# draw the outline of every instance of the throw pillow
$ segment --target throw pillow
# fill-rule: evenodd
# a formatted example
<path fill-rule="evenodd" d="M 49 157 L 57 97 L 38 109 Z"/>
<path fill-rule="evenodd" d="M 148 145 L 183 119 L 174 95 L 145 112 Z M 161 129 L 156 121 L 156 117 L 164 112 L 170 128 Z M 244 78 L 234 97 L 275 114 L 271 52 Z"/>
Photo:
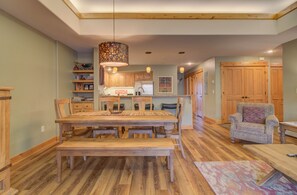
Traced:
<path fill-rule="evenodd" d="M 244 106 L 243 109 L 243 122 L 257 123 L 261 124 L 265 124 L 265 111 L 264 107 L 252 107 Z"/>

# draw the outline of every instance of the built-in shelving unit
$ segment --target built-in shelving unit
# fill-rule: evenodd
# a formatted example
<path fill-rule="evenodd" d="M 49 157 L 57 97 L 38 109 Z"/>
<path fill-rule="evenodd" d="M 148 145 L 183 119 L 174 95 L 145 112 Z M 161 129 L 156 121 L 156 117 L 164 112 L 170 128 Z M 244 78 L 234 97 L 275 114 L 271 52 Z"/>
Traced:
<path fill-rule="evenodd" d="M 74 83 L 74 88 L 73 93 L 93 93 L 94 91 L 94 79 L 93 81 L 94 75 L 93 77 L 94 71 L 92 70 L 73 70 L 74 78 L 75 79 L 71 82 Z M 82 94 L 74 94 L 74 96 L 80 96 L 84 97 L 84 95 Z"/>

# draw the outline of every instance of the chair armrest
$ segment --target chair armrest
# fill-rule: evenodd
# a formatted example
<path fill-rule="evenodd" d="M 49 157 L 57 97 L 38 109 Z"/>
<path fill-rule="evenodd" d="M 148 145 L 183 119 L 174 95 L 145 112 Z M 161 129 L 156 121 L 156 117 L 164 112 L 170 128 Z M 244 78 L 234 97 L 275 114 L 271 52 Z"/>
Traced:
<path fill-rule="evenodd" d="M 242 114 L 240 113 L 237 113 L 233 114 L 229 116 L 229 121 L 230 119 L 231 123 L 237 123 L 242 122 Z"/>
<path fill-rule="evenodd" d="M 274 130 L 274 126 L 275 127 L 279 126 L 279 122 L 276 116 L 274 115 L 271 115 L 267 116 L 265 123 L 266 127 L 266 133 L 271 134 L 272 134 Z"/>
<path fill-rule="evenodd" d="M 272 127 L 280 125 L 279 124 L 279 122 L 276 116 L 274 115 L 271 115 L 267 116 L 265 124 L 267 125 L 265 126 L 272 126 Z"/>

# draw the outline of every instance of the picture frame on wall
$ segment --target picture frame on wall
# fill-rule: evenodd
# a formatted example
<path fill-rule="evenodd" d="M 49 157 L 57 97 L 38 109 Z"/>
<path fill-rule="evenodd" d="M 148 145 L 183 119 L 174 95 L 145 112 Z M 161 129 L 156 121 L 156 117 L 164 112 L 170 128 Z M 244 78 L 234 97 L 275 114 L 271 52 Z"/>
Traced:
<path fill-rule="evenodd" d="M 159 76 L 158 81 L 159 82 L 158 85 L 158 92 L 161 93 L 173 93 L 173 77 L 171 76 Z"/>

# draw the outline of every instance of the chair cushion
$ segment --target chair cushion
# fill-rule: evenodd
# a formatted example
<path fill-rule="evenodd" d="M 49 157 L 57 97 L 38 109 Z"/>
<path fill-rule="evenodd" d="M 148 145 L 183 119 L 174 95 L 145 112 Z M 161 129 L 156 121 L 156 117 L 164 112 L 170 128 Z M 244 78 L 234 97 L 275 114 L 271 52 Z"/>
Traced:
<path fill-rule="evenodd" d="M 263 124 L 254 123 L 242 122 L 243 123 L 238 123 L 237 126 L 237 130 L 240 131 L 247 133 L 256 134 L 264 134 L 265 132 L 265 125 Z"/>
<path fill-rule="evenodd" d="M 243 109 L 243 122 L 256 123 L 261 124 L 265 124 L 265 108 L 263 107 L 256 107 L 244 106 Z"/>

